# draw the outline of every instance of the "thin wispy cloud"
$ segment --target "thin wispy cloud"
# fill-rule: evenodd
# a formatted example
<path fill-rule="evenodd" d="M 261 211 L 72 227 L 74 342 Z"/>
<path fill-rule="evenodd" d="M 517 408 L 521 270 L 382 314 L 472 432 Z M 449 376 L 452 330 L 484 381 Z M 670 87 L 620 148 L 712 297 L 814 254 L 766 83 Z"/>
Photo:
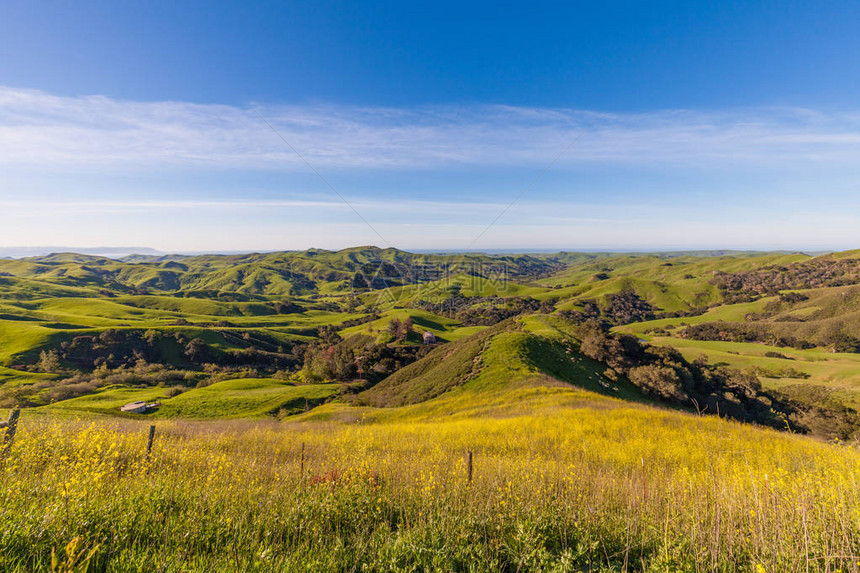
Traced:
<path fill-rule="evenodd" d="M 163 250 L 242 250 L 321 247 L 334 248 L 378 242 L 378 236 L 351 211 L 350 205 L 396 247 L 463 249 L 480 236 L 474 248 L 766 247 L 847 247 L 858 242 L 860 193 L 860 113 L 784 108 L 710 111 L 672 110 L 623 114 L 583 110 L 492 105 L 458 105 L 391 108 L 335 105 L 214 105 L 185 102 L 134 102 L 100 96 L 62 97 L 35 90 L 0 88 L 0 207 L 7 223 L 0 229 L 0 244 L 147 245 Z M 261 116 L 332 182 L 338 193 L 331 192 L 262 120 Z M 527 187 L 571 142 L 575 142 L 531 189 Z"/>
<path fill-rule="evenodd" d="M 151 200 L 86 200 L 0 199 L 0 209 L 44 213 L 49 210 L 64 213 L 79 211 L 90 212 L 96 210 L 115 211 L 162 210 L 167 211 L 193 209 L 214 210 L 294 209 L 293 208 L 349 211 L 349 206 L 340 201 L 276 200 L 265 199 L 231 200 L 167 199 Z M 445 213 L 455 209 L 495 211 L 503 207 L 502 203 L 486 202 L 479 203 L 443 201 L 407 200 L 397 202 L 366 200 L 355 200 L 355 206 L 372 211 L 389 211 L 405 214 L 419 210 L 424 213 L 436 212 Z"/>
<path fill-rule="evenodd" d="M 536 167 L 544 165 L 585 128 L 588 134 L 557 163 L 559 168 L 587 163 L 717 165 L 824 163 L 852 163 L 860 156 L 860 116 L 856 113 L 826 113 L 814 110 L 777 108 L 712 112 L 681 110 L 623 114 L 583 110 L 493 106 L 446 106 L 403 108 L 377 108 L 322 105 L 286 106 L 249 105 L 244 107 L 176 102 L 133 102 L 100 96 L 62 97 L 35 90 L 0 88 L 0 164 L 8 166 L 145 169 L 155 166 L 199 166 L 211 169 L 303 170 L 307 167 L 268 130 L 257 114 L 262 115 L 315 166 L 328 169 L 363 170 L 396 169 L 423 169 L 507 166 Z"/>

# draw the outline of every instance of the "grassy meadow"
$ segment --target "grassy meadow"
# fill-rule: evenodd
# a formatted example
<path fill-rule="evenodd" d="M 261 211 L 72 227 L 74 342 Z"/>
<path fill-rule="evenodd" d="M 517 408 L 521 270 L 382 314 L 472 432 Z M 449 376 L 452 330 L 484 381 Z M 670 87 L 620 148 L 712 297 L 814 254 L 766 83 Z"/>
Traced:
<path fill-rule="evenodd" d="M 26 416 L 0 476 L 0 568 L 6 571 L 48 571 L 53 553 L 68 565 L 78 556 L 91 556 L 89 571 L 775 571 L 854 571 L 860 544 L 857 482 L 860 460 L 854 448 L 822 444 L 805 438 L 721 420 L 638 406 L 570 388 L 522 387 L 503 395 L 487 395 L 483 414 L 431 415 L 419 422 L 403 418 L 394 410 L 345 422 L 332 405 L 334 421 L 159 421 L 151 457 L 144 453 L 149 422 L 127 420 L 93 421 Z M 473 479 L 468 482 L 465 455 L 473 451 Z M 497 400 L 507 405 L 493 414 Z"/>
<path fill-rule="evenodd" d="M 339 389 L 338 384 L 323 384 L 301 385 L 285 381 L 266 378 L 244 378 L 219 382 L 200 388 L 194 388 L 174 396 L 165 388 L 136 388 L 120 385 L 108 386 L 95 393 L 54 403 L 34 410 L 40 414 L 48 415 L 61 414 L 75 416 L 97 415 L 114 416 L 123 405 L 134 401 L 158 402 L 162 405 L 146 418 L 224 419 L 231 418 L 257 418 L 271 416 L 284 416 L 305 411 L 337 393 Z"/>

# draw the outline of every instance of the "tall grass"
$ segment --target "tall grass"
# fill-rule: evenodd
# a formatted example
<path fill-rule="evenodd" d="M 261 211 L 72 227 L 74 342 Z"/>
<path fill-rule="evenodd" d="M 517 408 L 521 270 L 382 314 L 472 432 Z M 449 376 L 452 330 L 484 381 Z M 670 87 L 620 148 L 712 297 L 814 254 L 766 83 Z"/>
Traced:
<path fill-rule="evenodd" d="M 823 571 L 856 571 L 860 544 L 860 498 L 856 484 L 860 459 L 854 450 L 713 419 L 640 408 L 603 407 L 594 406 L 504 418 L 461 419 L 419 423 L 294 424 L 259 422 L 159 422 L 152 457 L 144 456 L 147 424 L 130 421 L 94 422 L 25 419 L 13 449 L 0 472 L 0 571 L 48 571 L 53 550 L 62 559 L 66 545 L 75 540 L 80 551 L 95 549 L 89 571 Z M 463 455 L 474 450 L 474 481 L 467 482 Z"/>

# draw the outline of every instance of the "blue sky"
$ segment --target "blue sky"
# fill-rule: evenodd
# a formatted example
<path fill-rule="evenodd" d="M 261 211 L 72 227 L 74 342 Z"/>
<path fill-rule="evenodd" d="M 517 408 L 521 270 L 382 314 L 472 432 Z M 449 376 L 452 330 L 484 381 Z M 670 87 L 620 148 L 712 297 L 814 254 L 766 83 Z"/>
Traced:
<path fill-rule="evenodd" d="M 760 248 L 823 249 L 860 247 L 860 82 L 860 6 L 855 2 L 765 2 L 365 3 L 312 2 L 245 5 L 225 2 L 12 2 L 0 5 L 0 206 L 5 214 L 0 245 L 142 245 L 166 251 L 272 250 L 373 244 L 411 249 L 591 249 Z"/>

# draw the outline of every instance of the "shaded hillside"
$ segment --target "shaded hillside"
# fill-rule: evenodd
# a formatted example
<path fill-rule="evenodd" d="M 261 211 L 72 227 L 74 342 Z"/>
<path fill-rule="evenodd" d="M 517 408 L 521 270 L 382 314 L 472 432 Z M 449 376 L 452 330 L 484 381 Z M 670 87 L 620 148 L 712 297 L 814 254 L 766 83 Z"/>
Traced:
<path fill-rule="evenodd" d="M 400 370 L 359 395 L 359 402 L 375 406 L 401 406 L 430 400 L 455 390 L 482 392 L 513 388 L 525 385 L 554 385 L 565 383 L 584 389 L 621 398 L 649 402 L 708 413 L 783 429 L 787 426 L 795 430 L 828 438 L 851 439 L 857 430 L 860 418 L 855 410 L 816 395 L 815 400 L 799 401 L 764 390 L 754 374 L 698 362 L 690 363 L 676 350 L 643 344 L 631 336 L 610 334 L 591 326 L 577 326 L 552 316 L 532 315 L 519 320 L 511 319 L 460 341 L 438 348 L 424 358 Z"/>
<path fill-rule="evenodd" d="M 420 402 L 431 399 L 464 384 L 475 377 L 481 371 L 483 355 L 496 335 L 517 328 L 512 320 L 487 329 L 465 339 L 438 347 L 425 357 L 399 370 L 360 395 L 362 401 L 375 406 L 395 406 Z"/>
<path fill-rule="evenodd" d="M 678 336 L 695 340 L 760 343 L 776 346 L 804 349 L 818 347 L 828 348 L 836 352 L 860 352 L 860 286 L 849 286 L 785 293 L 768 299 L 758 312 L 749 312 L 743 316 L 743 320 L 705 322 L 676 330 Z"/>

